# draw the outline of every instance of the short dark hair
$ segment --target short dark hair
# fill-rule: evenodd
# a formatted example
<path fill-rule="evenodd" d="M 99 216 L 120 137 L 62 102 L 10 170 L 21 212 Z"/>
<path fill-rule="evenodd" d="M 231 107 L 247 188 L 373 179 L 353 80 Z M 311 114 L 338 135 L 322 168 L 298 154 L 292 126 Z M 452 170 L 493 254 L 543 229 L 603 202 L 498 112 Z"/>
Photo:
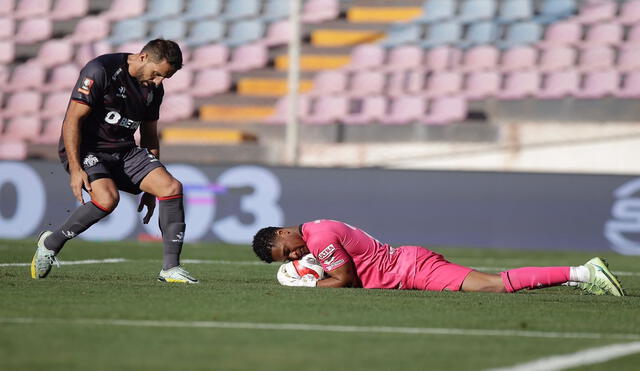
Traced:
<path fill-rule="evenodd" d="M 162 39 L 155 39 L 150 41 L 142 48 L 141 52 L 147 53 L 153 62 L 159 63 L 165 60 L 177 71 L 181 69 L 183 64 L 182 52 L 178 44 L 174 41 Z"/>
<path fill-rule="evenodd" d="M 273 258 L 271 252 L 273 247 L 273 243 L 276 237 L 276 231 L 280 229 L 279 227 L 265 227 L 258 231 L 254 236 L 252 246 L 255 253 L 259 258 L 267 263 L 273 262 Z"/>

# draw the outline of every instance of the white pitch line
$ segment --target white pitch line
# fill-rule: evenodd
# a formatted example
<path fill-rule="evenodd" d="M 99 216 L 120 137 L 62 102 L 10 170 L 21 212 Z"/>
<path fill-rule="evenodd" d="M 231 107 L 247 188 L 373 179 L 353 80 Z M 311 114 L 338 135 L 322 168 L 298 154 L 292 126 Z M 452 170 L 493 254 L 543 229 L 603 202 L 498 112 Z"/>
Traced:
<path fill-rule="evenodd" d="M 509 337 L 583 339 L 613 339 L 640 340 L 640 334 L 573 333 L 508 330 L 492 330 L 441 328 L 392 327 L 378 326 L 356 326 L 324 325 L 281 323 L 221 322 L 215 321 L 166 321 L 144 320 L 110 319 L 77 319 L 33 318 L 0 318 L 0 323 L 27 324 L 96 325 L 135 327 L 184 328 L 207 328 L 253 330 L 306 331 L 353 333 L 383 333 L 417 335 L 445 335 Z"/>
<path fill-rule="evenodd" d="M 588 349 L 574 353 L 549 357 L 545 357 L 540 359 L 510 367 L 494 369 L 489 371 L 556 371 L 583 366 L 601 363 L 611 360 L 640 352 L 640 342 L 631 342 L 633 343 L 616 344 L 600 347 Z"/>
<path fill-rule="evenodd" d="M 60 261 L 60 265 L 77 265 L 92 264 L 115 263 L 120 263 L 130 261 L 123 258 L 108 258 L 110 259 L 94 260 L 90 260 L 68 261 Z M 32 264 L 30 263 L 4 263 L 0 265 L 0 267 L 10 267 L 17 266 L 15 267 L 29 266 Z"/>

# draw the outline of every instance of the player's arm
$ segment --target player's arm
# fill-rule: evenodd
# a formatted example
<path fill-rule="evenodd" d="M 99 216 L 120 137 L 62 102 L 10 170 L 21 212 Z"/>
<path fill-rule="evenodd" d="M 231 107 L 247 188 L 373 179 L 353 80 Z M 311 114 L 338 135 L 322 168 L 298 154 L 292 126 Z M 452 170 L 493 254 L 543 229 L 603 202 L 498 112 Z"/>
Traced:
<path fill-rule="evenodd" d="M 70 181 L 70 186 L 75 197 L 82 203 L 84 203 L 82 196 L 82 189 L 83 185 L 89 192 L 91 189 L 89 180 L 87 175 L 82 168 L 80 160 L 80 155 L 79 151 L 81 139 L 82 122 L 91 113 L 91 107 L 85 104 L 71 100 L 67 110 L 63 124 L 63 139 L 69 165 Z"/>
<path fill-rule="evenodd" d="M 354 265 L 352 261 L 348 260 L 345 264 L 327 273 L 330 277 L 317 281 L 316 287 L 330 287 L 334 288 L 349 287 L 359 287 L 359 282 L 356 274 Z"/>
<path fill-rule="evenodd" d="M 159 139 L 157 131 L 157 119 L 152 121 L 145 121 L 140 127 L 140 147 L 148 149 L 155 157 L 159 159 Z"/>

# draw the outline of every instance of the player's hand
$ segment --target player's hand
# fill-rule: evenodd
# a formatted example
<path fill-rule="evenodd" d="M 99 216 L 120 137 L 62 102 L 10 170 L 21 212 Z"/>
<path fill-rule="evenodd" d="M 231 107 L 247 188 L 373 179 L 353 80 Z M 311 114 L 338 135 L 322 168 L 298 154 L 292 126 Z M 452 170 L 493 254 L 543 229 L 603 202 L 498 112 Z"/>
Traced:
<path fill-rule="evenodd" d="M 70 170 L 70 186 L 75 197 L 81 204 L 85 203 L 83 199 L 82 191 L 83 185 L 86 190 L 90 192 L 91 188 L 88 176 L 84 170 L 80 169 L 76 170 Z"/>
<path fill-rule="evenodd" d="M 144 206 L 148 207 L 147 208 L 147 212 L 143 219 L 143 224 L 148 224 L 153 214 L 156 204 L 156 199 L 154 195 L 145 192 L 142 196 L 138 208 L 138 212 L 142 211 Z"/>

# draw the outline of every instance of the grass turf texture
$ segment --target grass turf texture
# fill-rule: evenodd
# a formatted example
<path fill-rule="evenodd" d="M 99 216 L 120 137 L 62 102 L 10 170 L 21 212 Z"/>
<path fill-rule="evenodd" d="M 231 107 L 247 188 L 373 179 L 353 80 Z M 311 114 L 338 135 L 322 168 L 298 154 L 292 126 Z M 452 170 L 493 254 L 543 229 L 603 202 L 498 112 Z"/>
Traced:
<path fill-rule="evenodd" d="M 54 269 L 46 280 L 31 280 L 28 266 L 0 266 L 0 370 L 123 370 L 151 370 L 166 367 L 194 370 L 263 370 L 288 369 L 321 370 L 462 370 L 509 366 L 547 356 L 566 354 L 593 347 L 635 341 L 612 338 L 611 334 L 632 334 L 640 341 L 640 258 L 607 254 L 614 272 L 632 272 L 620 277 L 630 296 L 622 298 L 580 295 L 579 291 L 563 287 L 509 294 L 464 293 L 349 289 L 314 289 L 281 287 L 275 279 L 276 264 L 229 264 L 224 262 L 258 262 L 249 247 L 214 244 L 186 244 L 182 259 L 204 259 L 218 262 L 184 265 L 200 281 L 199 285 L 169 285 L 155 281 L 161 262 L 160 243 L 90 243 L 76 240 L 69 243 L 60 255 L 62 261 L 115 258 L 126 258 L 127 262 L 110 264 L 66 265 Z M 279 324 L 287 323 L 328 325 L 532 331 L 603 334 L 601 339 L 385 333 L 358 333 L 255 329 L 116 326 L 112 324 L 74 323 L 78 319 L 116 319 L 138 321 L 204 321 Z M 451 248 L 435 248 L 456 263 L 497 270 L 521 266 L 574 265 L 586 262 L 592 255 L 573 252 L 544 252 Z M 35 240 L 9 241 L 0 239 L 0 264 L 31 262 Z M 636 354 L 586 368 L 595 369 L 637 370 L 640 356 Z M 10 318 L 36 319 L 35 323 L 9 323 Z"/>

